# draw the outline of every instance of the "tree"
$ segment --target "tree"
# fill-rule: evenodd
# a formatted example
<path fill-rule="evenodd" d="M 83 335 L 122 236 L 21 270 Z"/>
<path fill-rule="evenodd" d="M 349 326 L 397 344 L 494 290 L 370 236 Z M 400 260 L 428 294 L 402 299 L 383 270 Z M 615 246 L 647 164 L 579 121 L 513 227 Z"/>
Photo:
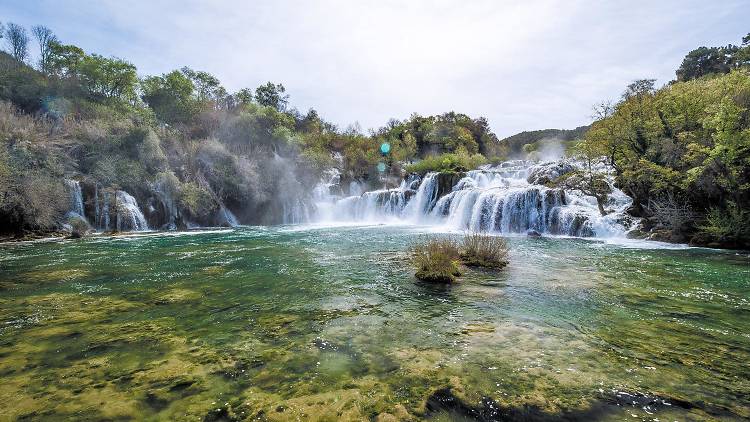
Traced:
<path fill-rule="evenodd" d="M 234 94 L 234 98 L 235 98 L 238 105 L 246 105 L 251 103 L 253 99 L 253 94 L 251 89 L 247 88 L 244 88 Z"/>
<path fill-rule="evenodd" d="M 32 26 L 32 32 L 39 45 L 40 56 L 39 61 L 39 69 L 44 73 L 49 73 L 50 61 L 52 44 L 57 42 L 57 39 L 50 29 L 42 25 Z"/>
<path fill-rule="evenodd" d="M 601 145 L 595 143 L 582 141 L 573 148 L 573 157 L 577 159 L 582 163 L 582 167 L 564 175 L 557 179 L 554 183 L 559 187 L 571 190 L 576 190 L 586 195 L 595 197 L 599 211 L 602 216 L 608 215 L 604 207 L 608 197 L 612 190 L 606 178 L 606 175 L 596 168 L 601 161 L 606 151 Z"/>
<path fill-rule="evenodd" d="M 195 89 L 193 82 L 182 72 L 176 70 L 160 76 L 151 76 L 144 79 L 141 84 L 142 93 L 142 98 L 154 112 L 161 121 L 172 124 L 175 123 L 187 123 L 195 114 L 199 108 L 197 103 L 193 97 Z"/>
<path fill-rule="evenodd" d="M 285 95 L 285 87 L 281 84 L 274 84 L 271 82 L 267 82 L 267 83 L 256 88 L 255 94 L 255 98 L 258 103 L 262 105 L 272 107 L 278 111 L 282 111 L 285 109 L 288 102 L 289 95 Z"/>
<path fill-rule="evenodd" d="M 218 106 L 223 105 L 227 96 L 227 92 L 221 85 L 219 79 L 207 72 L 201 71 L 196 71 L 188 67 L 183 67 L 181 71 L 186 77 L 192 81 L 194 88 L 194 93 L 198 101 L 206 103 L 212 103 L 214 108 L 219 108 Z"/>
<path fill-rule="evenodd" d="M 26 29 L 21 26 L 10 22 L 5 30 L 5 37 L 11 56 L 19 62 L 24 62 L 28 57 L 28 48 L 29 38 L 27 34 Z"/>
<path fill-rule="evenodd" d="M 79 67 L 85 56 L 84 51 L 79 47 L 72 45 L 64 45 L 55 40 L 51 40 L 49 44 L 49 56 L 47 66 L 50 73 L 59 77 L 68 77 L 77 76 Z"/>
<path fill-rule="evenodd" d="M 691 51 L 687 54 L 676 72 L 677 81 L 686 81 L 696 79 L 709 74 L 726 73 L 733 69 L 750 65 L 750 33 L 742 38 L 742 46 L 736 46 L 731 44 L 721 47 L 701 47 Z"/>
<path fill-rule="evenodd" d="M 132 64 L 119 58 L 108 58 L 95 54 L 85 56 L 78 66 L 79 75 L 82 85 L 91 95 L 111 99 L 132 100 L 135 96 L 135 89 L 138 79 L 137 80 L 136 67 Z"/>

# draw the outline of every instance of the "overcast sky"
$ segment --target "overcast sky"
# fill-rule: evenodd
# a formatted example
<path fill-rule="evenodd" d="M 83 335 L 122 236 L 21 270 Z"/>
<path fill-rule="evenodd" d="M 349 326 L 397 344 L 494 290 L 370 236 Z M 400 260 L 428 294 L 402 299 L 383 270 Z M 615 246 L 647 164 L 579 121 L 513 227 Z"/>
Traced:
<path fill-rule="evenodd" d="M 691 48 L 738 43 L 750 30 L 750 0 L 567 1 L 386 1 L 141 1 L 3 0 L 0 4 L 0 21 L 25 25 L 42 24 L 51 28 L 63 42 L 75 44 L 90 52 L 121 57 L 136 64 L 141 75 L 160 74 L 186 65 L 216 75 L 230 92 L 271 81 L 284 83 L 291 98 L 291 104 L 303 111 L 313 107 L 325 118 L 343 127 L 358 120 L 364 129 L 383 125 L 389 118 L 406 119 L 413 111 L 426 116 L 451 110 L 488 118 L 493 130 L 502 137 L 524 130 L 551 128 L 570 128 L 589 123 L 593 103 L 617 98 L 631 80 L 650 77 L 662 84 L 673 78 L 682 58 Z"/>

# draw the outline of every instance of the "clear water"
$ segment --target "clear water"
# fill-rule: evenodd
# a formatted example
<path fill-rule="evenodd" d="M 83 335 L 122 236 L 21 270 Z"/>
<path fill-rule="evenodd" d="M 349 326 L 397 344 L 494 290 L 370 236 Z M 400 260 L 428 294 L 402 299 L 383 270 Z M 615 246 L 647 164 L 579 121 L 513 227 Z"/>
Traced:
<path fill-rule="evenodd" d="M 401 420 L 415 419 L 462 420 L 479 417 L 587 420 L 739 420 L 750 417 L 750 262 L 747 254 L 701 249 L 645 249 L 578 239 L 511 237 L 511 266 L 500 272 L 469 271 L 455 286 L 434 286 L 415 281 L 406 250 L 423 229 L 386 226 L 309 228 L 289 226 L 170 235 L 156 234 L 1 246 L 0 256 L 0 420 L 105 420 Z"/>

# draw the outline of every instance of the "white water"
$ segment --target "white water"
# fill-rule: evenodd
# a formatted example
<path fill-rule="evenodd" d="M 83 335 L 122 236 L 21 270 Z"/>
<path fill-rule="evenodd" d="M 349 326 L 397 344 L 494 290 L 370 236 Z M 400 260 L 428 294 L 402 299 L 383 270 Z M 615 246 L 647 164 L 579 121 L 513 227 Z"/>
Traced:
<path fill-rule="evenodd" d="M 86 220 L 85 215 L 82 190 L 79 181 L 69 179 L 65 179 L 64 181 L 69 191 L 70 199 L 70 209 L 67 216 L 74 216 L 79 217 Z"/>
<path fill-rule="evenodd" d="M 117 221 L 116 223 L 117 231 L 142 231 L 149 230 L 147 223 L 135 199 L 125 191 L 119 190 L 116 191 L 117 207 Z"/>
<path fill-rule="evenodd" d="M 437 173 L 428 173 L 421 182 L 413 180 L 404 181 L 399 188 L 376 190 L 353 196 L 343 197 L 334 193 L 337 180 L 333 176 L 318 188 L 315 195 L 317 212 L 313 220 L 322 223 L 340 223 L 344 222 L 377 224 L 388 223 L 405 223 L 435 226 L 451 230 L 487 231 L 506 234 L 536 232 L 544 234 L 603 238 L 623 237 L 632 224 L 624 213 L 632 200 L 613 186 L 605 207 L 609 211 L 605 217 L 600 215 L 595 199 L 579 192 L 545 187 L 543 183 L 573 169 L 574 164 L 565 162 L 549 162 L 538 164 L 517 160 L 503 163 L 496 167 L 486 167 L 469 172 L 444 195 L 438 198 L 438 192 L 448 190 L 440 185 Z M 606 168 L 599 169 L 606 174 Z"/>
<path fill-rule="evenodd" d="M 229 226 L 234 227 L 239 226 L 239 224 L 238 220 L 234 214 L 227 208 L 222 203 L 219 212 L 223 219 Z"/>

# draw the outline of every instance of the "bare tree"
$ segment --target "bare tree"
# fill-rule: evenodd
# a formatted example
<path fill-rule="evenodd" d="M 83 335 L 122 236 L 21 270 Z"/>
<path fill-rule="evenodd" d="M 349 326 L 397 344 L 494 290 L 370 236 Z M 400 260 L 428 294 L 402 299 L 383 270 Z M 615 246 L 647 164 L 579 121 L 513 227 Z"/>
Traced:
<path fill-rule="evenodd" d="M 51 52 L 51 47 L 52 43 L 57 42 L 57 38 L 49 28 L 41 25 L 32 26 L 32 33 L 38 42 L 40 54 L 39 63 L 39 69 L 45 73 L 49 73 L 50 58 Z"/>
<path fill-rule="evenodd" d="M 25 28 L 15 23 L 9 23 L 5 31 L 5 36 L 7 44 L 10 50 L 10 54 L 19 62 L 24 62 L 28 57 L 28 48 L 29 38 Z"/>
<path fill-rule="evenodd" d="M 688 203 L 676 199 L 671 192 L 654 199 L 649 199 L 646 209 L 659 226 L 673 231 L 674 232 L 679 232 L 694 222 L 698 217 L 698 213 L 694 212 Z"/>

